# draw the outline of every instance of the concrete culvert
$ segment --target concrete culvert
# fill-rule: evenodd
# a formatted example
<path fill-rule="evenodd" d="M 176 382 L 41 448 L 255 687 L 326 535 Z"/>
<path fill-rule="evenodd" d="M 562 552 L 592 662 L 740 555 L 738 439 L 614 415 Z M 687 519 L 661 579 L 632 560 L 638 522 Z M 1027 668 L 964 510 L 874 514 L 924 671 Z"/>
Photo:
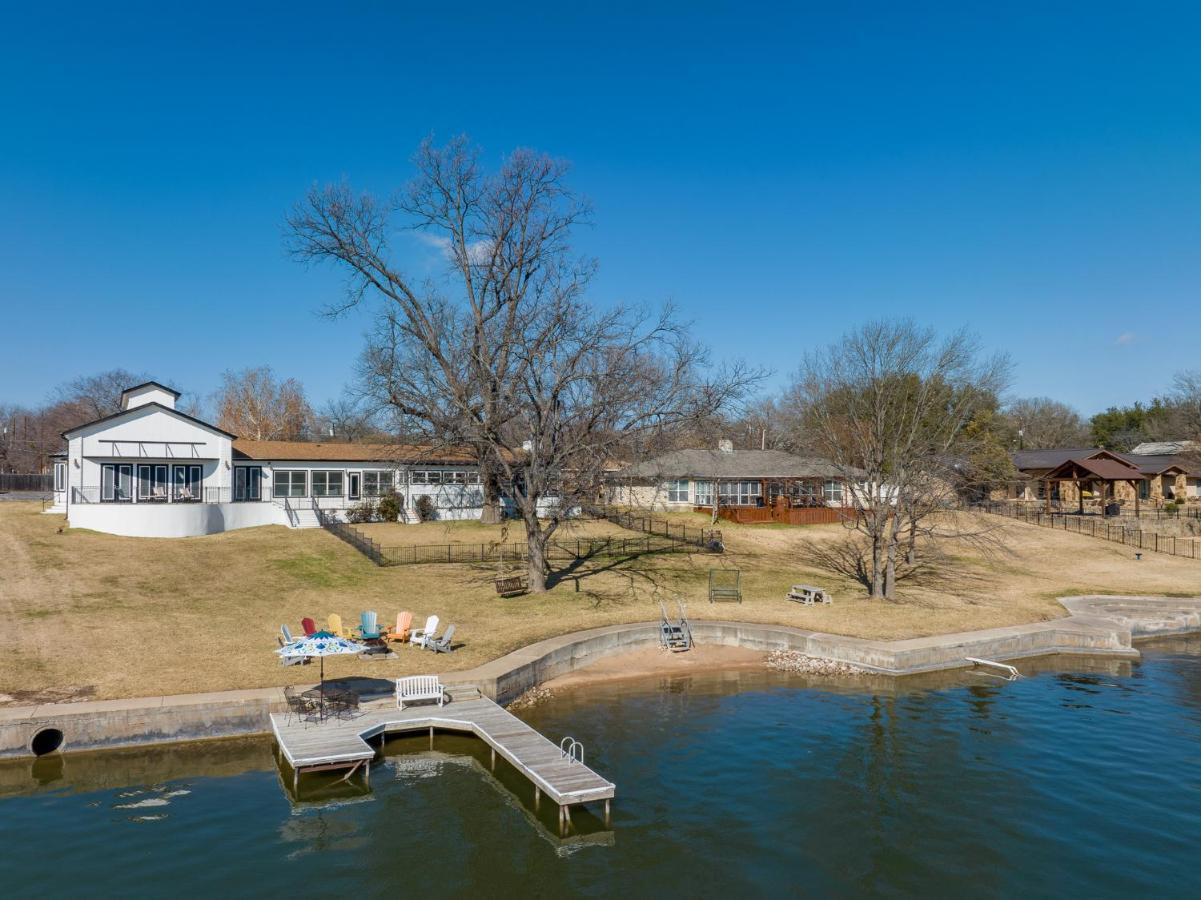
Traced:
<path fill-rule="evenodd" d="M 40 757 L 56 752 L 62 747 L 64 740 L 63 732 L 57 728 L 46 727 L 41 729 L 34 734 L 30 742 L 30 750 L 36 756 Z"/>

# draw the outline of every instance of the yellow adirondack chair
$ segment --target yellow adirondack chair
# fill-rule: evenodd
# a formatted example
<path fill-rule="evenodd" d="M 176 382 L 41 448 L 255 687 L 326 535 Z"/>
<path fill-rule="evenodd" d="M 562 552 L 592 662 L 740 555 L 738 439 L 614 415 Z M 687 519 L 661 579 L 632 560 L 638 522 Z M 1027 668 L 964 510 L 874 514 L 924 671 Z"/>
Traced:
<path fill-rule="evenodd" d="M 352 636 L 349 631 L 343 627 L 340 615 L 336 613 L 333 613 L 328 615 L 327 624 L 327 630 L 332 634 L 339 637 L 348 638 Z"/>

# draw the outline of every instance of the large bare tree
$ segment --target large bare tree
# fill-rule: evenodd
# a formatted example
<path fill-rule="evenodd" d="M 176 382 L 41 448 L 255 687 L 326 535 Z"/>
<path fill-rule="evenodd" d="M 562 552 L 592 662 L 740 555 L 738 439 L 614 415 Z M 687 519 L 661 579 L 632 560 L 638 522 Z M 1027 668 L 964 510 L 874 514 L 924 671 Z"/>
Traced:
<path fill-rule="evenodd" d="M 236 371 L 228 370 L 222 374 L 222 384 L 214 396 L 218 426 L 243 438 L 258 440 L 301 440 L 309 435 L 314 417 L 300 382 L 291 377 L 280 382 L 269 367 L 258 367 Z"/>
<path fill-rule="evenodd" d="M 529 150 L 516 150 L 494 171 L 485 171 L 472 144 L 460 137 L 441 147 L 427 140 L 414 157 L 417 176 L 387 204 L 352 192 L 344 185 L 314 188 L 289 217 L 291 250 L 304 262 L 333 262 L 348 276 L 347 297 L 330 311 L 335 314 L 372 296 L 383 303 L 363 361 L 364 390 L 391 409 L 406 432 L 418 431 L 434 442 L 465 444 L 481 463 L 485 482 L 499 485 L 515 502 L 526 530 L 530 589 L 546 589 L 548 544 L 562 521 L 577 505 L 598 500 L 607 463 L 630 453 L 640 441 L 715 411 L 739 396 L 756 375 L 741 368 L 715 370 L 670 309 L 655 313 L 619 306 L 597 309 L 585 297 L 597 264 L 573 251 L 573 229 L 589 220 L 589 206 L 566 186 L 566 163 Z M 435 278 L 424 278 L 399 262 L 389 243 L 398 227 L 413 230 L 441 252 L 445 267 Z"/>
<path fill-rule="evenodd" d="M 1067 404 L 1045 397 L 1013 399 L 1005 408 L 1004 414 L 1013 431 L 1016 444 L 1019 448 L 1032 449 L 1067 448 L 1088 446 L 1091 439 L 1089 426 L 1079 414 Z"/>
<path fill-rule="evenodd" d="M 854 509 L 854 527 L 864 536 L 867 549 L 865 576 L 872 598 L 894 599 L 899 564 L 915 564 L 919 541 L 954 534 L 965 539 L 978 536 L 972 529 L 948 529 L 948 517 L 936 515 L 954 500 L 961 461 L 973 455 L 968 439 L 970 426 L 981 412 L 991 410 L 1007 379 L 1008 363 L 1004 356 L 981 360 L 976 341 L 962 330 L 944 339 L 909 321 L 879 321 L 862 326 L 836 343 L 807 355 L 788 396 L 799 429 L 805 431 L 805 442 L 834 463 L 849 486 L 844 500 Z"/>

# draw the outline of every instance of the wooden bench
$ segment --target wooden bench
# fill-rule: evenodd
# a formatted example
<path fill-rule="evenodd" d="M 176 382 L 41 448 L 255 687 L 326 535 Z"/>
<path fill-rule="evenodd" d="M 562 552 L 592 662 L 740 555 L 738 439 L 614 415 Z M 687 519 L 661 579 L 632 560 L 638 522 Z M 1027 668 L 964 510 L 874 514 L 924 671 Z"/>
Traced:
<path fill-rule="evenodd" d="M 443 706 L 445 690 L 437 675 L 421 675 L 396 678 L 396 701 L 399 709 L 403 709 L 406 703 L 411 703 L 422 700 L 436 700 L 439 706 Z"/>
<path fill-rule="evenodd" d="M 819 587 L 809 585 L 797 584 L 791 586 L 786 598 L 807 605 L 812 605 L 816 603 L 832 604 L 832 599 L 827 591 Z"/>
<path fill-rule="evenodd" d="M 495 585 L 496 593 L 502 597 L 509 597 L 518 596 L 524 594 L 528 591 L 528 581 L 526 576 L 522 575 L 515 575 L 506 577 L 498 577 L 495 581 Z"/>
<path fill-rule="evenodd" d="M 711 603 L 720 600 L 742 602 L 742 594 L 740 584 L 740 570 L 732 569 L 709 569 L 709 599 Z"/>

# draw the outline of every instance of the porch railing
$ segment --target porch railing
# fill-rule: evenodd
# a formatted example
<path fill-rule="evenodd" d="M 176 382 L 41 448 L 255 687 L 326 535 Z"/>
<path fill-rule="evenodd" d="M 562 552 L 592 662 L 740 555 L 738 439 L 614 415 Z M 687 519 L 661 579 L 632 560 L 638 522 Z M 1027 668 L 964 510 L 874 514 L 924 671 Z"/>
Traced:
<path fill-rule="evenodd" d="M 123 504 L 136 502 L 140 504 L 197 503 L 215 504 L 233 501 L 232 488 L 227 486 L 203 487 L 183 487 L 173 486 L 160 489 L 154 488 L 148 495 L 141 494 L 136 486 L 130 490 L 112 489 L 108 491 L 99 486 L 72 486 L 70 493 L 70 504 Z"/>

